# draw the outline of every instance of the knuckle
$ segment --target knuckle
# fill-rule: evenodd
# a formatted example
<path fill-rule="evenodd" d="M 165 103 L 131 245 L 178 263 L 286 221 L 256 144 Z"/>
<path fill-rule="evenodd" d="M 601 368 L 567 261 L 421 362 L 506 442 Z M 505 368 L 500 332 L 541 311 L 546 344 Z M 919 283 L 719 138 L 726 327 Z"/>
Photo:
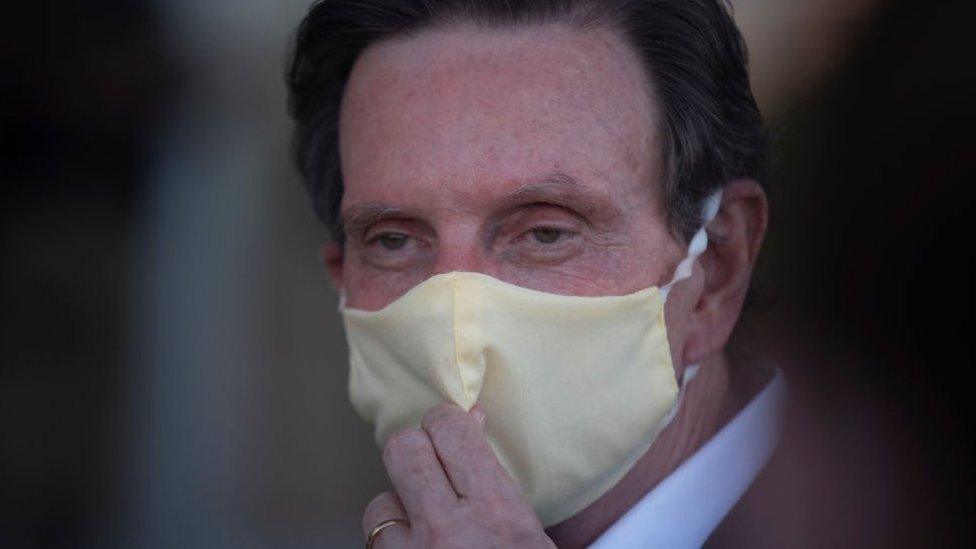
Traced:
<path fill-rule="evenodd" d="M 409 428 L 397 432 L 389 437 L 383 451 L 385 458 L 394 458 L 400 456 L 409 455 L 418 452 L 426 442 L 426 436 L 422 431 L 413 428 Z"/>
<path fill-rule="evenodd" d="M 537 540 L 544 536 L 542 527 L 532 511 L 522 503 L 498 496 L 482 497 L 473 511 L 490 529 L 496 538 L 504 541 L 505 546 L 532 546 L 528 541 Z"/>
<path fill-rule="evenodd" d="M 365 509 L 365 515 L 369 515 L 385 511 L 394 505 L 394 495 L 390 492 L 383 492 L 372 499 L 367 505 Z"/>
<path fill-rule="evenodd" d="M 463 547 L 458 544 L 456 539 L 457 535 L 457 529 L 449 527 L 444 524 L 432 523 L 427 525 L 426 530 L 426 546 L 440 549 L 445 548 Z"/>
<path fill-rule="evenodd" d="M 467 430 L 470 426 L 470 422 L 473 421 L 463 410 L 455 405 L 438 405 L 430 410 L 425 417 L 423 424 L 426 430 L 433 435 L 442 436 L 452 433 L 463 432 Z"/>
<path fill-rule="evenodd" d="M 387 518 L 393 511 L 392 509 L 395 502 L 393 494 L 389 492 L 384 492 L 373 498 L 367 505 L 363 514 L 363 528 L 367 531 L 375 527 L 378 522 Z"/>

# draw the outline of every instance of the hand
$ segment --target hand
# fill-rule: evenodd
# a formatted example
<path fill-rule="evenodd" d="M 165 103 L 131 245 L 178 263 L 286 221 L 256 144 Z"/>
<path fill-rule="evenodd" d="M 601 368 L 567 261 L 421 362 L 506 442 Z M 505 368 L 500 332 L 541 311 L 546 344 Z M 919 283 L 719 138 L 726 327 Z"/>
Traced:
<path fill-rule="evenodd" d="M 376 526 L 391 519 L 408 521 L 388 527 L 375 536 L 374 549 L 409 547 L 455 548 L 460 547 L 504 547 L 553 548 L 554 544 L 546 535 L 538 518 L 514 481 L 500 463 L 488 443 L 483 430 L 484 412 L 476 405 L 469 414 L 457 405 L 442 403 L 428 410 L 422 421 L 421 429 L 406 429 L 390 436 L 383 453 L 384 463 L 395 490 L 381 494 L 368 505 L 364 514 L 364 530 L 367 534 Z"/>

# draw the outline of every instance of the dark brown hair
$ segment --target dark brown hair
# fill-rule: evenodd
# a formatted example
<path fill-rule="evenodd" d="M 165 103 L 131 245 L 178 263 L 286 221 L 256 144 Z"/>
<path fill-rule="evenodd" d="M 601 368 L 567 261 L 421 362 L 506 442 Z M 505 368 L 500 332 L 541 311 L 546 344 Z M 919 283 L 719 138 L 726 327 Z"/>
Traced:
<path fill-rule="evenodd" d="M 344 188 L 338 149 L 339 106 L 352 66 L 365 47 L 387 38 L 414 34 L 427 29 L 467 23 L 487 28 L 514 27 L 559 23 L 582 29 L 604 24 L 617 30 L 638 53 L 649 76 L 665 122 L 661 130 L 665 147 L 664 195 L 670 224 L 675 235 L 688 239 L 700 223 L 700 207 L 707 194 L 735 178 L 752 178 L 763 184 L 767 155 L 767 140 L 759 110 L 750 89 L 743 40 L 727 8 L 715 0 L 324 0 L 313 5 L 298 29 L 288 75 L 289 111 L 295 121 L 294 153 L 316 214 L 338 240 L 343 238 L 338 215 Z"/>

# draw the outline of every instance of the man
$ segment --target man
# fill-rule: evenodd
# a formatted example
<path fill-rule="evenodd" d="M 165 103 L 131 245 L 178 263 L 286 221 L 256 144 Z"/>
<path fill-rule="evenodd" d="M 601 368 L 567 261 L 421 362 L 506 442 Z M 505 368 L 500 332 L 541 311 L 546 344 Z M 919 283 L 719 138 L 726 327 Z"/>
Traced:
<path fill-rule="evenodd" d="M 715 0 L 588 1 L 412 0 L 326 0 L 313 7 L 299 30 L 289 80 L 298 159 L 317 213 L 337 238 L 323 247 L 323 260 L 342 297 L 352 355 L 351 392 L 358 410 L 376 424 L 393 490 L 378 496 L 365 509 L 363 528 L 372 547 L 696 546 L 703 543 L 759 472 L 772 450 L 781 379 L 749 364 L 731 368 L 724 349 L 738 321 L 768 221 L 762 177 L 767 141 L 749 85 L 740 35 L 725 8 Z M 583 357 L 626 357 L 631 331 L 651 343 L 637 346 L 637 377 L 622 377 L 629 364 Z M 637 300 L 661 307 L 660 323 L 642 324 L 621 312 Z M 462 364 L 473 334 L 487 342 L 474 344 L 474 365 Z M 667 375 L 651 383 L 650 362 L 664 369 Z M 479 301 L 473 321 L 457 310 Z M 614 453 L 615 442 L 636 454 Z"/>

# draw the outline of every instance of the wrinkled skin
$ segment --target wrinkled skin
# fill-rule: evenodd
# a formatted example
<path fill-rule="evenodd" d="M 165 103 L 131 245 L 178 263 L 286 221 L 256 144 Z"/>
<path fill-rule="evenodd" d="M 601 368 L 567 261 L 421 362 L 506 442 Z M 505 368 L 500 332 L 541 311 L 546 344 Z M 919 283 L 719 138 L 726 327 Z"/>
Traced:
<path fill-rule="evenodd" d="M 514 31 L 438 30 L 375 44 L 362 54 L 351 75 L 341 109 L 340 150 L 346 189 L 340 210 L 347 236 L 344 248 L 327 243 L 322 254 L 334 283 L 344 289 L 349 307 L 377 311 L 432 275 L 453 271 L 478 271 L 517 285 L 564 295 L 622 295 L 667 282 L 688 245 L 670 231 L 661 191 L 661 115 L 652 98 L 649 81 L 634 53 L 609 29 L 577 30 L 553 26 Z M 394 490 L 380 495 L 365 509 L 364 532 L 393 517 L 408 521 L 382 530 L 374 547 L 550 547 L 554 544 L 510 477 L 499 464 L 485 439 L 477 406 L 470 414 L 449 403 L 430 409 L 421 427 L 393 435 L 382 453 Z M 709 228 L 712 244 L 696 265 L 692 277 L 675 287 L 666 305 L 668 336 L 676 369 L 719 356 L 738 316 L 766 224 L 766 199 L 755 181 L 734 181 L 727 185 L 721 211 Z"/>
<path fill-rule="evenodd" d="M 531 508 L 524 500 L 520 490 L 504 469 L 489 447 L 483 431 L 484 413 L 477 407 L 470 414 L 454 404 L 443 403 L 430 409 L 423 418 L 421 429 L 407 429 L 392 436 L 384 449 L 383 460 L 396 492 L 382 493 L 366 507 L 363 523 L 365 533 L 383 521 L 397 518 L 408 521 L 410 526 L 397 525 L 384 529 L 375 546 L 388 547 L 554 547 Z"/>

